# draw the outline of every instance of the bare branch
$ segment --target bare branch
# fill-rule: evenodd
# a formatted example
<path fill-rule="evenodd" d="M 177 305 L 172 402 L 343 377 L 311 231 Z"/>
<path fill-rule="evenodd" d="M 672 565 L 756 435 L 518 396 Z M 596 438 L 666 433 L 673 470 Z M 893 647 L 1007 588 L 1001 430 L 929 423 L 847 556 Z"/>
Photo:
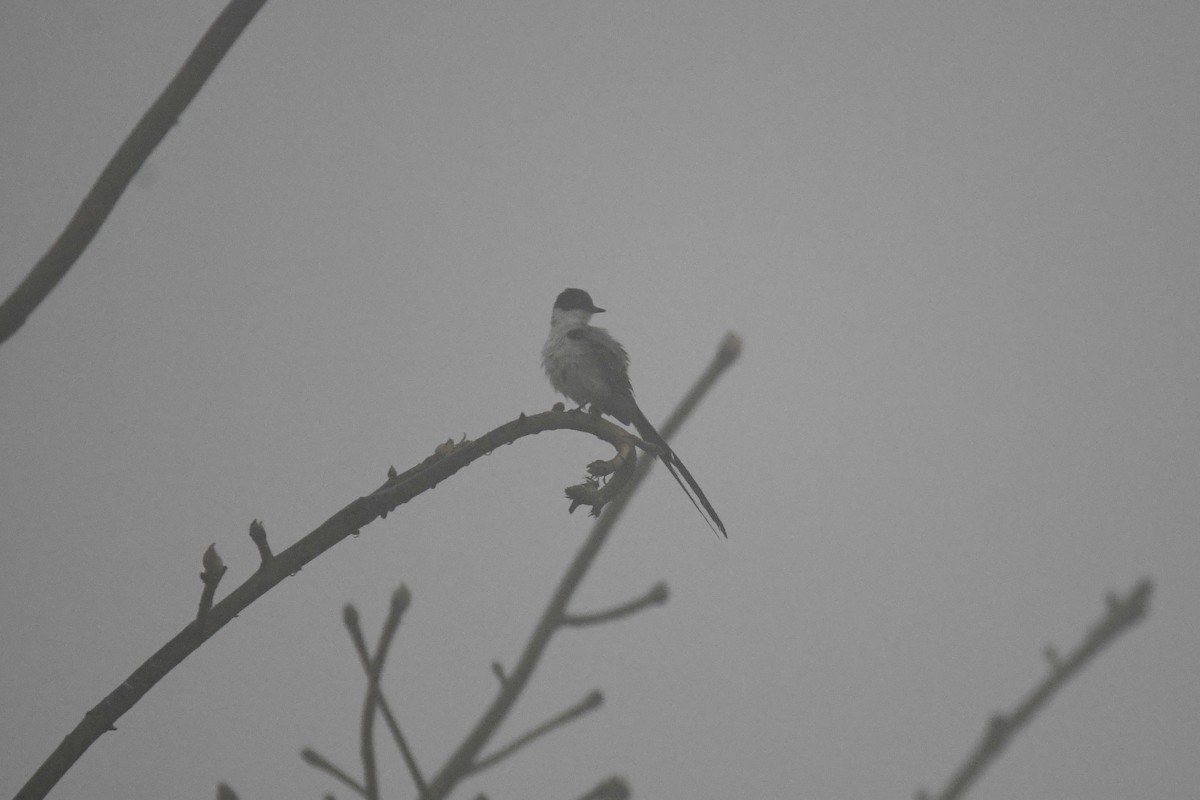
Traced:
<path fill-rule="evenodd" d="M 63 231 L 26 277 L 0 306 L 0 345 L 12 336 L 71 268 L 102 226 L 130 182 L 200 90 L 266 0 L 231 0 L 206 32 L 175 76 L 134 127 L 102 172 Z M 44 796 L 43 792 L 24 796 Z"/>
<path fill-rule="evenodd" d="M 194 619 L 85 715 L 17 794 L 17 800 L 41 800 L 87 749 L 156 684 L 216 632 L 271 589 L 341 541 L 359 532 L 363 527 L 456 474 L 460 470 L 502 446 L 525 437 L 552 430 L 574 430 L 595 435 L 618 449 L 633 437 L 617 425 L 587 413 L 552 411 L 512 420 L 476 440 L 455 445 L 446 452 L 434 454 L 420 464 L 391 479 L 371 494 L 357 498 L 307 535 L 272 558 L 207 613 L 203 626 Z"/>
<path fill-rule="evenodd" d="M 562 625 L 580 627 L 608 622 L 630 615 L 650 606 L 666 604 L 669 596 L 668 588 L 665 583 L 660 582 L 643 595 L 628 602 L 604 611 L 581 614 L 563 614 Z"/>
<path fill-rule="evenodd" d="M 1078 673 L 1102 649 L 1141 620 L 1147 612 L 1153 585 L 1149 579 L 1142 579 L 1124 599 L 1112 593 L 1107 598 L 1108 612 L 1086 635 L 1078 647 L 1064 659 L 1051 647 L 1045 652 L 1051 669 L 1045 679 L 1009 714 L 996 713 L 990 719 L 976 748 L 938 796 L 936 800 L 953 800 L 962 796 L 991 762 L 995 760 L 1016 732 L 1046 705 L 1059 688 Z M 916 793 L 918 797 L 929 797 L 924 791 Z"/>
<path fill-rule="evenodd" d="M 479 772 L 497 763 L 538 738 L 584 714 L 599 707 L 603 701 L 602 693 L 598 690 L 592 692 L 576 704 L 558 715 L 530 730 L 493 754 L 481 759 L 470 768 L 469 773 Z"/>

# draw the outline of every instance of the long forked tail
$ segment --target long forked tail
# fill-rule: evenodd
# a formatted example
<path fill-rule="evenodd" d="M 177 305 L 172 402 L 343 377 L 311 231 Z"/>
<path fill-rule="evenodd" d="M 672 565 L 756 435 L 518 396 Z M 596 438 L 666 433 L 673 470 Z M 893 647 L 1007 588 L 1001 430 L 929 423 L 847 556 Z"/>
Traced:
<path fill-rule="evenodd" d="M 660 449 L 659 458 L 713 531 L 727 538 L 726 530 L 718 515 L 689 471 L 679 458 L 639 409 L 635 405 L 631 416 L 633 424 L 642 438 Z"/>

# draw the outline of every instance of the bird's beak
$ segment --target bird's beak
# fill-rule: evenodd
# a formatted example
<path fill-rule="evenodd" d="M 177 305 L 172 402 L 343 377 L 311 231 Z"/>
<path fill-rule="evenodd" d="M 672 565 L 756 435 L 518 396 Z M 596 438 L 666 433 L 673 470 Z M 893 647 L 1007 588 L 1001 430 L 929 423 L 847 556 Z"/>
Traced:
<path fill-rule="evenodd" d="M 605 311 L 605 309 L 596 307 L 591 308 L 591 313 L 601 313 Z"/>

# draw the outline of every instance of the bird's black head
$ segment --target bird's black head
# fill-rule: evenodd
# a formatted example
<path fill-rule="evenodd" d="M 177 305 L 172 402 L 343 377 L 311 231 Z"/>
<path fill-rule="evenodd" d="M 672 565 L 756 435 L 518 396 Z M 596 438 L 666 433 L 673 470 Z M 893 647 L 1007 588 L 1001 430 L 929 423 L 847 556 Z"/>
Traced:
<path fill-rule="evenodd" d="M 582 310 L 592 313 L 599 313 L 605 310 L 595 306 L 589 294 L 585 291 L 575 288 L 568 288 L 560 293 L 556 299 L 554 308 L 565 311 Z"/>

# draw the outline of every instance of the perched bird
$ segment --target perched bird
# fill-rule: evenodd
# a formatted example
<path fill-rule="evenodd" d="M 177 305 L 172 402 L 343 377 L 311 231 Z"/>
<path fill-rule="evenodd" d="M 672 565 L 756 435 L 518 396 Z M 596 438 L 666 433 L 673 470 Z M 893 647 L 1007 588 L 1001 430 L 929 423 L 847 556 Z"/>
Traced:
<path fill-rule="evenodd" d="M 709 524 L 723 536 L 727 536 L 723 523 L 686 467 L 647 419 L 635 401 L 628 373 L 629 358 L 624 348 L 605 329 L 589 325 L 590 317 L 605 310 L 596 307 L 588 292 L 570 287 L 559 294 L 553 306 L 550 332 L 542 351 L 542 363 L 549 380 L 555 390 L 582 406 L 587 405 L 592 411 L 609 415 L 624 424 L 632 424 L 644 440 L 658 448 L 659 458 Z"/>

